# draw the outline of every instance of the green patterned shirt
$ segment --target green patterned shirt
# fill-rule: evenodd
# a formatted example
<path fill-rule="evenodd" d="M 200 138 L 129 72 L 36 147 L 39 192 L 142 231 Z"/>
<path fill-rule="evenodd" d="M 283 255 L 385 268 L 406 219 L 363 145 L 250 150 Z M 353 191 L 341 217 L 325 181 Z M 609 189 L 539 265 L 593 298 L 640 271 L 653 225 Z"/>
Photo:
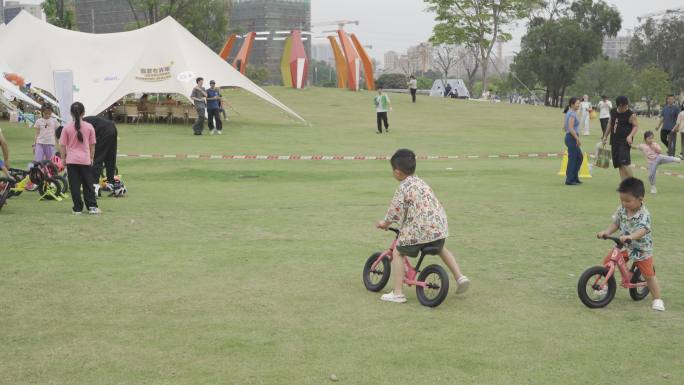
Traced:
<path fill-rule="evenodd" d="M 626 209 L 620 206 L 614 215 L 614 222 L 619 228 L 620 235 L 629 235 L 640 229 L 644 229 L 648 232 L 640 240 L 632 240 L 632 242 L 626 245 L 630 253 L 630 259 L 639 261 L 644 260 L 652 256 L 653 252 L 653 242 L 651 232 L 651 221 L 650 214 L 645 205 L 642 204 L 641 208 L 630 218 Z"/>

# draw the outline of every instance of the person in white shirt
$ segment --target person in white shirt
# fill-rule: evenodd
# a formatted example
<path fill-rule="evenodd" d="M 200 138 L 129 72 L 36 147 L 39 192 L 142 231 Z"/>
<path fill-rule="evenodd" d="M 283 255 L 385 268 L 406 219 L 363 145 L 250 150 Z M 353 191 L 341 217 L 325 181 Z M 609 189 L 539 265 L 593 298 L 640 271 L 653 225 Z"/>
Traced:
<path fill-rule="evenodd" d="M 608 98 L 608 96 L 603 95 L 602 100 L 598 103 L 597 107 L 599 110 L 599 116 L 602 132 L 604 135 L 610 119 L 610 111 L 613 107 L 612 102 Z"/>
<path fill-rule="evenodd" d="M 681 151 L 679 157 L 684 160 L 684 104 L 682 102 L 681 111 L 678 115 L 675 126 L 672 130 L 672 135 L 676 136 L 677 132 L 681 132 Z M 675 149 L 672 149 L 673 153 L 675 152 Z"/>
<path fill-rule="evenodd" d="M 580 115 L 581 131 L 583 136 L 590 135 L 590 114 L 592 110 L 591 101 L 590 103 L 588 95 L 584 95 L 580 104 L 580 110 L 579 108 Z"/>
<path fill-rule="evenodd" d="M 34 161 L 50 160 L 55 155 L 56 137 L 56 131 L 59 125 L 58 121 L 51 115 L 53 114 L 52 107 L 48 104 L 44 104 L 41 109 L 41 117 L 35 121 L 34 126 L 36 130 L 33 147 L 34 157 Z"/>
<path fill-rule="evenodd" d="M 411 75 L 409 80 L 408 82 L 408 86 L 412 98 L 412 102 L 415 103 L 416 101 L 417 84 L 417 80 L 415 76 Z"/>

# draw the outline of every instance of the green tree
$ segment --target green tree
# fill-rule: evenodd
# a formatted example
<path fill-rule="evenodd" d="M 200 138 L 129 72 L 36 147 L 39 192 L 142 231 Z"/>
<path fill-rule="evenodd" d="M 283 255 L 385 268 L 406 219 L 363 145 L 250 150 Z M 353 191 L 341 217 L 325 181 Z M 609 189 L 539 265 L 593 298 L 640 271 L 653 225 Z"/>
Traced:
<path fill-rule="evenodd" d="M 407 77 L 403 74 L 399 74 L 393 73 L 395 74 L 382 74 L 376 81 L 376 86 L 386 89 L 406 89 L 408 81 Z"/>
<path fill-rule="evenodd" d="M 46 16 L 47 22 L 56 26 L 67 29 L 73 29 L 75 22 L 74 10 L 65 3 L 65 0 L 46 0 L 42 2 L 41 6 Z"/>
<path fill-rule="evenodd" d="M 270 76 L 270 71 L 264 67 L 260 67 L 248 66 L 246 72 L 246 76 L 256 84 L 259 85 L 263 85 L 269 80 Z"/>
<path fill-rule="evenodd" d="M 337 77 L 336 73 L 336 69 L 332 66 L 328 65 L 325 61 L 320 61 L 312 60 L 309 65 L 309 70 L 310 72 L 309 79 L 311 79 L 314 86 L 324 86 L 332 82 L 336 82 Z"/>
<path fill-rule="evenodd" d="M 639 70 L 655 65 L 668 73 L 668 80 L 684 91 L 684 18 L 666 18 L 659 21 L 648 19 L 640 26 L 636 30 L 626 53 L 627 61 L 635 68 Z"/>
<path fill-rule="evenodd" d="M 670 93 L 671 87 L 668 74 L 660 68 L 654 65 L 652 65 L 645 68 L 638 73 L 636 77 L 636 83 L 640 96 L 644 98 L 647 104 L 648 114 L 650 115 L 652 107 L 665 101 L 666 96 Z"/>
<path fill-rule="evenodd" d="M 585 94 L 589 95 L 594 100 L 600 98 L 603 94 L 613 98 L 620 95 L 624 95 L 634 99 L 637 95 L 635 93 L 635 78 L 633 69 L 628 63 L 622 60 L 609 60 L 604 58 L 600 58 L 584 65 L 578 70 L 574 83 L 569 89 L 571 94 L 577 96 Z"/>
<path fill-rule="evenodd" d="M 168 16 L 172 17 L 208 46 L 217 51 L 224 45 L 227 34 L 228 28 L 228 17 L 230 6 L 230 0 L 205 0 L 201 1 L 191 0 L 127 0 L 135 19 L 135 24 L 138 28 L 155 23 Z"/>
<path fill-rule="evenodd" d="M 428 9 L 436 13 L 436 20 L 438 24 L 434 26 L 431 41 L 436 44 L 458 44 L 476 50 L 484 88 L 487 88 L 487 73 L 493 48 L 496 43 L 509 41 L 513 36 L 505 30 L 516 21 L 527 18 L 535 8 L 539 7 L 544 3 L 539 0 L 423 0 L 429 5 Z"/>

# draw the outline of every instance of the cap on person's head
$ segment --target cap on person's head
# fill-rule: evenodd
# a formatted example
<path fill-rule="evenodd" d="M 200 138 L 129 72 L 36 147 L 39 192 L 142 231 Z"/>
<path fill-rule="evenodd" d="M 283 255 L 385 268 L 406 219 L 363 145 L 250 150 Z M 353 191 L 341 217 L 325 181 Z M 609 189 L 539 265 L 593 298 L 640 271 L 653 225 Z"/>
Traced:
<path fill-rule="evenodd" d="M 216 84 L 214 80 L 212 80 L 211 79 L 210 84 L 214 85 L 212 84 Z"/>

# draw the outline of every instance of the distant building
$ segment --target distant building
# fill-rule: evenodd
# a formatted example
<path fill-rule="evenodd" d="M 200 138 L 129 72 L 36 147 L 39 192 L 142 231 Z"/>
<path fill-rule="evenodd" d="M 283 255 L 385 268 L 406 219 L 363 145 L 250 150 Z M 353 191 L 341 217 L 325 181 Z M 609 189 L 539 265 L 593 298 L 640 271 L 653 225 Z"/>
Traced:
<path fill-rule="evenodd" d="M 0 23 L 4 23 L 4 0 L 0 0 Z"/>
<path fill-rule="evenodd" d="M 327 63 L 328 65 L 333 66 L 335 65 L 335 59 L 332 47 L 329 42 L 325 44 L 316 44 L 311 46 L 311 59 L 318 61 L 322 61 Z"/>
<path fill-rule="evenodd" d="M 40 20 L 44 20 L 44 14 L 42 9 L 39 4 L 23 4 L 18 1 L 4 1 L 4 6 L 0 6 L 2 10 L 3 19 L 6 24 L 13 20 L 22 10 L 26 11 Z M 0 0 L 0 4 L 2 1 Z"/>
<path fill-rule="evenodd" d="M 254 43 L 248 65 L 252 67 L 266 67 L 270 74 L 270 81 L 275 84 L 281 84 L 280 63 L 283 54 L 284 40 L 274 40 L 274 37 L 285 37 L 284 33 L 277 36 L 274 32 L 296 30 L 311 31 L 311 5 L 310 0 L 232 0 L 229 28 L 235 32 L 242 34 L 249 32 L 271 32 L 261 36 Z M 311 57 L 311 42 L 307 39 L 304 43 L 307 57 Z M 238 40 L 231 59 L 240 47 L 242 40 Z"/>
<path fill-rule="evenodd" d="M 75 0 L 75 22 L 78 30 L 83 32 L 94 33 L 113 33 L 126 31 L 132 29 L 137 28 L 135 17 L 127 0 Z M 144 20 L 144 15 L 139 16 Z"/>
<path fill-rule="evenodd" d="M 417 46 L 408 48 L 407 52 L 408 68 L 407 70 L 412 73 L 420 72 L 423 73 L 429 71 L 433 66 L 433 46 L 428 43 L 422 43 Z"/>
<path fill-rule="evenodd" d="M 389 51 L 384 54 L 384 68 L 386 72 L 393 72 L 399 68 L 399 55 L 397 52 L 393 51 Z"/>
<path fill-rule="evenodd" d="M 621 54 L 625 52 L 629 46 L 631 41 L 632 37 L 627 35 L 628 36 L 606 37 L 604 39 L 602 49 L 604 55 L 610 58 L 615 59 L 620 58 Z"/>

